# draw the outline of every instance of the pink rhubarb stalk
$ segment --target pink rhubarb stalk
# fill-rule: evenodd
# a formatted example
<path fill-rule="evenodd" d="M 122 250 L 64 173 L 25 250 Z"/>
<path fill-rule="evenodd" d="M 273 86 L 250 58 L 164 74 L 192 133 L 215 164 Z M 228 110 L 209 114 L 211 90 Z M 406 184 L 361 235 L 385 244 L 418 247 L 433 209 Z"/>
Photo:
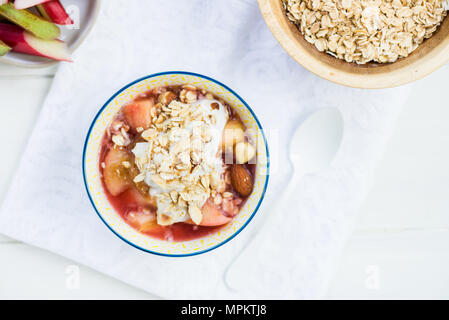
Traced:
<path fill-rule="evenodd" d="M 37 6 L 37 8 L 43 17 L 52 22 L 61 25 L 70 25 L 74 23 L 67 13 L 65 9 L 59 0 L 52 0 L 41 4 Z"/>
<path fill-rule="evenodd" d="M 11 47 L 12 51 L 22 53 L 39 56 L 61 61 L 71 61 L 69 51 L 65 43 L 59 40 L 44 40 L 36 37 L 30 33 L 17 26 L 10 24 L 0 23 L 0 40 L 4 41 L 7 45 Z"/>
<path fill-rule="evenodd" d="M 14 4 L 16 9 L 24 9 L 32 7 L 36 5 L 41 4 L 51 0 L 15 0 Z"/>

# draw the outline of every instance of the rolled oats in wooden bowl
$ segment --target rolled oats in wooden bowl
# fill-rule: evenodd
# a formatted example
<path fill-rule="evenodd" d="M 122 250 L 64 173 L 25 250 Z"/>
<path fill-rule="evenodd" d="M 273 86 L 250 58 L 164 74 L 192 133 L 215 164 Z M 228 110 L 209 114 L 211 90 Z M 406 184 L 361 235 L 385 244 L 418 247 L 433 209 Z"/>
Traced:
<path fill-rule="evenodd" d="M 345 61 L 362 64 L 373 61 L 381 63 L 394 62 L 399 58 L 406 57 L 412 52 L 426 39 L 431 37 L 446 16 L 447 12 L 441 0 L 380 0 L 370 1 L 348 0 L 283 0 L 287 13 L 288 18 L 297 25 L 307 41 L 313 44 L 320 52 L 325 52 Z"/>
<path fill-rule="evenodd" d="M 367 1 L 357 0 L 259 0 L 261 10 L 272 32 L 289 54 L 306 68 L 320 76 L 334 82 L 350 86 L 364 88 L 382 88 L 396 86 L 416 80 L 430 73 L 443 64 L 449 59 L 449 23 L 446 18 L 448 6 L 447 0 L 371 0 Z"/>

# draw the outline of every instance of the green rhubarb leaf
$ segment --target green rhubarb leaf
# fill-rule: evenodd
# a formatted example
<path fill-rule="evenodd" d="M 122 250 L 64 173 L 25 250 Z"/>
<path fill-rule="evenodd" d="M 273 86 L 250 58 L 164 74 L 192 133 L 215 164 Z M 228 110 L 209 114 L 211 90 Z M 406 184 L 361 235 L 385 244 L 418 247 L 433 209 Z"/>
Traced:
<path fill-rule="evenodd" d="M 58 38 L 60 34 L 60 29 L 56 25 L 51 22 L 47 21 L 35 14 L 27 10 L 18 10 L 14 8 L 14 4 L 9 3 L 0 6 L 0 15 L 12 22 L 20 26 L 33 34 L 37 37 L 46 40 L 52 40 Z"/>

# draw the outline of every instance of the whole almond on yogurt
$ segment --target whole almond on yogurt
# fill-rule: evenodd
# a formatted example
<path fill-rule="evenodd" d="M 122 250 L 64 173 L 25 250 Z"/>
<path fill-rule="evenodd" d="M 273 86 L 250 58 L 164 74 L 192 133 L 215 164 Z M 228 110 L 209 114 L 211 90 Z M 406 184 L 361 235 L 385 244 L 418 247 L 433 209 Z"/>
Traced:
<path fill-rule="evenodd" d="M 232 185 L 234 188 L 241 196 L 246 197 L 250 195 L 253 189 L 253 183 L 252 178 L 250 174 L 246 168 L 242 165 L 233 165 L 231 169 L 231 181 Z"/>

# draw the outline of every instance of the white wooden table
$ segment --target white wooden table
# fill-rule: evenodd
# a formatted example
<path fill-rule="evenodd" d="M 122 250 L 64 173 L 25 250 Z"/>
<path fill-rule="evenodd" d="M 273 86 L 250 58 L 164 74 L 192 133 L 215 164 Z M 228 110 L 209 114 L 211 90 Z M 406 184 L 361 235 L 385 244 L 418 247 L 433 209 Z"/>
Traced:
<path fill-rule="evenodd" d="M 449 72 L 448 64 L 432 75 L 416 83 L 415 89 L 398 121 L 397 126 L 376 172 L 376 183 L 360 212 L 360 218 L 353 235 L 346 248 L 328 294 L 330 299 L 351 298 L 357 299 L 368 298 L 449 298 L 449 103 L 447 99 Z M 0 235 L 0 299 L 19 298 L 89 299 L 94 298 L 150 299 L 157 297 L 136 289 L 61 257 Z M 0 134 L 2 142 L 0 164 L 0 201 L 2 201 L 34 123 L 53 78 L 54 68 L 30 70 L 0 65 Z M 79 267 L 80 275 L 80 288 L 69 285 L 75 269 Z"/>

